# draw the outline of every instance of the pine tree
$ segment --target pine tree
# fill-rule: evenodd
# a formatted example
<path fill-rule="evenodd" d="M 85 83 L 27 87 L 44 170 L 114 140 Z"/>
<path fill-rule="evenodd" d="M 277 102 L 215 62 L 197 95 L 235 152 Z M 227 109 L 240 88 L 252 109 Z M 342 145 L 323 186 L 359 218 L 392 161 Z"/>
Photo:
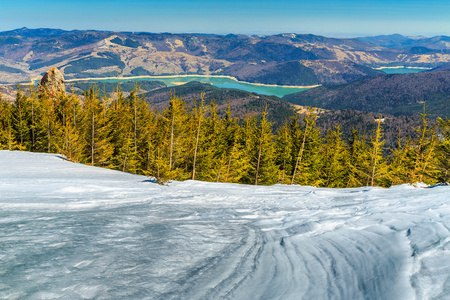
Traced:
<path fill-rule="evenodd" d="M 371 140 L 371 149 L 370 156 L 371 160 L 370 164 L 369 175 L 367 185 L 373 186 L 375 185 L 387 187 L 388 177 L 388 171 L 386 162 L 383 156 L 383 146 L 385 142 L 383 139 L 383 132 L 381 126 L 382 115 L 377 121 L 377 127 L 374 131 Z"/>
<path fill-rule="evenodd" d="M 183 146 L 186 145 L 187 121 L 188 114 L 187 113 L 186 103 L 179 97 L 173 94 L 172 93 L 170 100 L 169 107 L 165 109 L 157 120 L 158 126 L 158 134 L 154 136 L 155 140 L 154 144 L 156 148 L 153 152 L 155 156 L 155 164 L 157 172 L 158 180 L 162 182 L 173 179 L 180 180 L 184 180 L 190 178 L 190 174 L 186 172 L 186 166 L 185 162 L 187 149 Z"/>
<path fill-rule="evenodd" d="M 18 146 L 16 140 L 16 136 L 13 125 L 12 105 L 3 99 L 2 95 L 0 93 L 0 149 L 8 150 L 12 151 L 18 149 Z"/>
<path fill-rule="evenodd" d="M 200 137 L 201 137 L 203 122 L 204 124 L 204 115 L 206 111 L 206 108 L 204 104 L 204 98 L 205 94 L 203 92 L 201 95 L 201 100 L 199 106 L 196 105 L 194 108 L 194 111 L 192 115 L 194 117 L 193 120 L 195 139 L 194 151 L 193 158 L 192 175 L 191 180 L 195 180 L 197 161 L 197 156 L 199 148 L 201 141 Z"/>
<path fill-rule="evenodd" d="M 132 173 L 142 173 L 144 169 L 147 169 L 146 162 L 148 155 L 148 144 L 147 139 L 149 138 L 148 123 L 150 117 L 149 112 L 149 108 L 147 104 L 139 95 L 139 86 L 135 86 L 128 97 L 124 97 L 119 91 L 118 96 L 109 108 L 112 127 L 112 142 L 114 145 L 113 166 L 120 170 Z"/>
<path fill-rule="evenodd" d="M 397 140 L 397 145 L 396 149 L 392 150 L 392 157 L 389 166 L 390 181 L 390 185 L 397 185 L 402 184 L 408 182 L 408 170 L 412 169 L 412 166 L 407 166 L 409 161 L 410 154 L 414 152 L 412 145 L 411 139 L 409 137 L 405 144 L 401 135 L 401 131 L 399 127 L 399 132 Z"/>
<path fill-rule="evenodd" d="M 348 176 L 347 187 L 357 187 L 367 185 L 368 180 L 370 176 L 369 173 L 371 159 L 370 154 L 370 150 L 365 140 L 365 137 L 360 135 L 356 129 L 352 129 L 352 136 L 348 141 L 349 153 L 349 157 L 347 161 Z"/>
<path fill-rule="evenodd" d="M 424 110 L 422 114 L 422 122 L 419 128 L 415 129 L 418 134 L 416 157 L 414 168 L 413 176 L 416 177 L 412 180 L 423 181 L 432 183 L 436 183 L 437 171 L 436 167 L 437 163 L 436 150 L 437 146 L 436 131 L 436 127 L 429 127 L 428 120 L 424 104 Z"/>
<path fill-rule="evenodd" d="M 111 143 L 112 129 L 108 107 L 108 99 L 100 98 L 97 87 L 91 87 L 85 94 L 83 108 L 82 125 L 81 132 L 82 144 L 84 147 L 84 162 L 97 166 L 115 168 L 111 160 L 113 156 L 113 146 Z"/>
<path fill-rule="evenodd" d="M 38 95 L 38 100 L 39 104 L 35 119 L 36 121 L 36 142 L 35 147 L 37 151 L 44 151 L 50 153 L 54 153 L 61 152 L 64 144 L 64 135 L 60 115 L 58 110 L 60 99 L 50 96 L 45 92 L 40 92 Z"/>
<path fill-rule="evenodd" d="M 254 151 L 256 139 L 255 135 L 254 135 L 257 130 L 256 118 L 255 116 L 250 117 L 249 113 L 245 116 L 238 134 L 237 133 L 238 142 L 242 149 L 241 148 L 242 157 L 248 162 L 247 171 L 246 173 L 242 175 L 239 182 L 246 184 L 254 184 L 255 178 L 254 176 L 256 168 L 256 164 L 254 162 Z"/>
<path fill-rule="evenodd" d="M 438 156 L 438 168 L 440 172 L 438 178 L 440 182 L 450 182 L 450 119 L 446 119 L 438 118 L 438 122 L 441 133 L 441 137 L 439 142 L 437 151 L 438 151 L 437 158 Z"/>
<path fill-rule="evenodd" d="M 23 94 L 19 85 L 16 96 L 16 98 L 12 107 L 12 114 L 14 131 L 16 134 L 16 141 L 18 142 L 18 146 L 20 150 L 31 150 L 32 146 L 31 135 L 31 107 L 30 102 L 27 96 Z"/>
<path fill-rule="evenodd" d="M 294 144 L 293 149 L 296 151 L 294 156 L 295 160 L 293 166 L 294 166 L 290 183 L 295 184 L 319 186 L 323 185 L 323 180 L 321 176 L 322 172 L 322 141 L 320 136 L 320 132 L 316 126 L 317 114 L 310 107 L 303 120 L 304 126 L 299 132 L 293 130 L 292 133 Z M 297 129 L 297 120 L 296 118 L 292 120 L 293 124 L 292 127 Z"/>
<path fill-rule="evenodd" d="M 276 153 L 277 155 L 276 162 L 279 167 L 279 171 L 278 182 L 283 184 L 287 184 L 291 181 L 289 177 L 291 173 L 293 168 L 292 163 L 293 146 L 292 137 L 290 133 L 288 120 L 286 120 L 283 125 L 278 131 L 276 137 L 275 144 L 276 142 Z"/>
<path fill-rule="evenodd" d="M 347 149 L 344 143 L 341 138 L 342 133 L 339 124 L 332 129 L 330 129 L 328 133 L 326 138 L 326 142 L 324 146 L 324 175 L 324 186 L 326 187 L 341 188 L 346 186 L 347 171 L 346 167 L 346 163 L 348 156 Z"/>
<path fill-rule="evenodd" d="M 205 120 L 204 131 L 201 137 L 198 158 L 198 171 L 199 179 L 209 181 L 220 181 L 220 177 L 222 172 L 221 166 L 223 165 L 223 149 L 220 138 L 221 124 L 217 109 L 217 106 L 214 101 L 211 101 L 209 109 L 209 117 Z"/>
<path fill-rule="evenodd" d="M 256 137 L 256 141 L 254 151 L 254 163 L 256 166 L 255 171 L 255 175 L 254 185 L 263 184 L 269 185 L 276 183 L 277 177 L 277 168 L 275 164 L 275 150 L 273 140 L 273 136 L 270 122 L 268 122 L 267 117 L 267 107 L 265 107 L 264 111 L 262 111 L 260 120 L 255 130 L 254 136 Z"/>

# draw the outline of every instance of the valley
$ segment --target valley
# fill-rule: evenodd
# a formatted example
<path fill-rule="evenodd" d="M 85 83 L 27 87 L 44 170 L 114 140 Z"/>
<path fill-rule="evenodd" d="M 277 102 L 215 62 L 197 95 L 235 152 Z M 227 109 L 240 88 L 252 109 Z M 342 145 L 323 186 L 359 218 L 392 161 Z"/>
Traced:
<path fill-rule="evenodd" d="M 431 42 L 426 39 L 416 40 L 414 45 L 409 48 L 400 43 L 392 45 L 380 45 L 379 40 L 364 38 L 340 39 L 307 34 L 249 35 L 219 35 L 115 32 L 105 31 L 68 31 L 52 29 L 34 29 L 23 28 L 15 30 L 0 32 L 0 82 L 5 83 L 29 82 L 33 78 L 40 76 L 53 66 L 61 70 L 66 79 L 98 78 L 109 77 L 186 75 L 217 76 L 229 76 L 245 82 L 274 85 L 305 86 L 346 83 L 368 76 L 377 76 L 385 73 L 375 68 L 400 66 L 423 68 L 434 68 L 450 63 L 450 51 L 446 37 L 437 37 Z"/>

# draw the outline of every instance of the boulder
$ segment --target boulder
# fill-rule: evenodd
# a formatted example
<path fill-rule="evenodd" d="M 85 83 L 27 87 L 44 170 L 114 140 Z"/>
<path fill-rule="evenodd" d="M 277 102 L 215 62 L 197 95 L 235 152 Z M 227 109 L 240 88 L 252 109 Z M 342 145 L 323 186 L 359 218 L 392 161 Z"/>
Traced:
<path fill-rule="evenodd" d="M 43 92 L 46 91 L 49 96 L 54 97 L 55 97 L 60 94 L 65 94 L 64 78 L 61 72 L 56 68 L 52 68 L 46 73 L 44 75 L 40 81 L 39 84 L 39 91 Z"/>

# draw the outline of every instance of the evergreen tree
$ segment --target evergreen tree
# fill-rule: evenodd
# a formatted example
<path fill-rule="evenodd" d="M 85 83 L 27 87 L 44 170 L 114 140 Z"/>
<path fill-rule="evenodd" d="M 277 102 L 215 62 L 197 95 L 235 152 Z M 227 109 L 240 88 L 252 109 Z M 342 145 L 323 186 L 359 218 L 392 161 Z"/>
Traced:
<path fill-rule="evenodd" d="M 254 185 L 263 184 L 269 185 L 276 183 L 277 177 L 277 167 L 275 164 L 275 150 L 272 131 L 270 122 L 268 122 L 267 117 L 267 109 L 266 107 L 262 113 L 261 112 L 261 117 L 255 130 L 254 136 L 256 137 L 256 141 L 253 155 L 255 168 L 255 176 Z"/>
<path fill-rule="evenodd" d="M 197 156 L 200 144 L 201 143 L 205 143 L 205 138 L 201 139 L 201 134 L 203 138 L 204 137 L 202 129 L 204 121 L 204 116 L 206 109 L 204 102 L 204 93 L 201 94 L 201 100 L 199 106 L 195 105 L 193 115 L 192 113 L 193 119 L 192 117 L 193 123 L 192 121 L 193 127 L 193 133 L 195 134 L 195 138 L 193 158 L 192 175 L 191 180 L 195 180 L 197 161 Z"/>
<path fill-rule="evenodd" d="M 31 136 L 31 107 L 30 102 L 27 96 L 23 94 L 19 85 L 16 96 L 16 98 L 12 107 L 12 114 L 14 131 L 16 134 L 16 141 L 18 142 L 18 146 L 20 150 L 31 150 L 32 146 Z"/>
<path fill-rule="evenodd" d="M 383 132 L 381 126 L 382 115 L 377 121 L 377 128 L 375 129 L 371 138 L 370 168 L 368 171 L 369 175 L 367 185 L 373 186 L 375 185 L 387 187 L 389 180 L 388 177 L 388 170 L 386 162 L 383 156 L 383 146 L 385 142 L 383 139 Z"/>
<path fill-rule="evenodd" d="M 85 92 L 84 98 L 81 134 L 82 144 L 84 147 L 84 162 L 97 166 L 114 168 L 112 161 L 113 153 L 114 149 L 111 140 L 112 135 L 111 133 L 112 129 L 108 107 L 108 100 L 104 98 L 100 98 L 97 86 L 91 88 Z"/>
<path fill-rule="evenodd" d="M 161 130 L 158 141 L 155 153 L 157 162 L 156 167 L 161 181 L 171 180 L 169 179 L 183 180 L 188 179 L 190 174 L 186 172 L 185 163 L 186 155 L 185 150 L 187 149 L 182 146 L 186 144 L 186 127 L 188 114 L 187 113 L 186 103 L 180 98 L 173 94 L 171 94 L 169 107 L 163 111 L 158 121 L 158 130 Z"/>
<path fill-rule="evenodd" d="M 64 141 L 64 136 L 61 119 L 58 111 L 60 99 L 50 96 L 45 92 L 38 93 L 38 100 L 39 104 L 35 119 L 36 121 L 36 133 L 37 137 L 35 146 L 37 151 L 41 151 L 51 153 L 62 152 Z M 64 97 L 61 94 L 60 97 Z"/>
<path fill-rule="evenodd" d="M 293 131 L 293 138 L 294 144 L 293 148 L 295 152 L 295 159 L 293 171 L 290 184 L 295 184 L 319 186 L 323 185 L 322 172 L 322 141 L 320 136 L 320 132 L 316 125 L 317 114 L 310 107 L 303 120 L 304 126 L 299 132 Z M 291 128 L 297 128 L 296 124 L 292 124 Z M 297 119 L 295 117 L 292 122 L 297 123 Z"/>
<path fill-rule="evenodd" d="M 446 119 L 438 118 L 438 123 L 440 128 L 441 134 L 441 139 L 440 139 L 437 151 L 438 151 L 437 158 L 438 156 L 438 168 L 440 172 L 438 178 L 440 182 L 450 182 L 450 119 Z"/>
<path fill-rule="evenodd" d="M 275 143 L 277 157 L 276 159 L 276 163 L 279 167 L 278 182 L 284 184 L 290 183 L 290 177 L 289 177 L 292 172 L 292 158 L 293 146 L 292 137 L 289 128 L 289 124 L 286 120 L 281 128 L 277 132 Z"/>
<path fill-rule="evenodd" d="M 16 135 L 13 126 L 13 122 L 12 105 L 3 99 L 2 95 L 0 93 L 0 149 L 9 150 L 11 151 L 20 148 L 17 144 L 16 139 Z"/>
<path fill-rule="evenodd" d="M 348 140 L 349 156 L 347 163 L 348 174 L 347 187 L 357 187 L 367 185 L 368 180 L 370 175 L 368 171 L 370 168 L 370 151 L 368 146 L 365 140 L 365 137 L 360 135 L 356 129 L 352 129 L 352 137 Z"/>
<path fill-rule="evenodd" d="M 346 147 L 344 143 L 341 138 L 342 133 L 339 124 L 332 129 L 330 129 L 328 133 L 326 138 L 326 142 L 324 146 L 324 157 L 323 161 L 324 165 L 324 186 L 327 187 L 341 188 L 346 186 L 347 171 L 346 167 L 346 163 L 348 156 Z"/>
<path fill-rule="evenodd" d="M 86 146 L 82 144 L 80 136 L 80 126 L 82 114 L 82 111 L 80 99 L 74 94 L 68 96 L 64 96 L 60 100 L 58 109 L 60 113 L 61 117 L 61 121 L 63 134 L 63 145 L 61 149 L 61 153 L 64 154 L 67 159 L 71 161 L 78 162 L 83 159 L 82 149 Z"/>
<path fill-rule="evenodd" d="M 426 182 L 436 183 L 438 175 L 437 164 L 438 164 L 437 159 L 436 153 L 437 147 L 436 128 L 428 126 L 428 120 L 424 104 L 424 112 L 421 114 L 422 118 L 422 122 L 420 126 L 415 130 L 418 134 L 418 140 L 417 138 L 415 161 L 413 173 L 413 181 Z"/>

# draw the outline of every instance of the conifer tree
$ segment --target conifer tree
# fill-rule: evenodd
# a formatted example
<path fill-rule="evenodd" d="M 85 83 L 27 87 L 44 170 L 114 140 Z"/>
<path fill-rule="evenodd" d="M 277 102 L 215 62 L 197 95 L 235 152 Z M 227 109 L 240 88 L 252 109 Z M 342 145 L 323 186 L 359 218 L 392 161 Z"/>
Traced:
<path fill-rule="evenodd" d="M 347 183 L 347 187 L 357 187 L 367 185 L 367 182 L 370 175 L 368 171 L 370 168 L 370 150 L 365 140 L 365 137 L 360 135 L 356 129 L 352 129 L 352 133 L 351 137 L 348 141 L 349 153 L 349 157 L 347 161 L 348 177 Z"/>
<path fill-rule="evenodd" d="M 273 136 L 270 122 L 268 122 L 267 117 L 267 107 L 265 107 L 264 111 L 262 111 L 260 120 L 255 130 L 254 136 L 256 137 L 256 141 L 254 151 L 254 163 L 256 167 L 255 170 L 255 178 L 254 183 L 255 185 L 262 184 L 266 184 L 270 185 L 275 183 L 277 179 L 277 168 L 275 164 L 275 150 L 273 140 Z"/>
<path fill-rule="evenodd" d="M 436 127 L 430 127 L 428 124 L 428 115 L 425 110 L 425 103 L 424 106 L 423 113 L 421 113 L 422 119 L 421 125 L 416 129 L 417 135 L 415 146 L 415 153 L 414 168 L 411 174 L 411 182 L 428 182 L 435 183 L 437 182 L 438 172 L 437 165 L 438 165 L 436 152 L 437 148 Z"/>
<path fill-rule="evenodd" d="M 294 142 L 294 151 L 298 151 L 295 154 L 294 166 L 290 184 L 295 184 L 320 186 L 323 184 L 322 175 L 322 150 L 321 152 L 322 143 L 320 135 L 320 132 L 316 126 L 317 114 L 310 107 L 303 120 L 304 125 L 299 134 L 295 133 L 293 134 Z M 297 122 L 297 120 L 293 118 L 292 122 Z M 294 137 L 299 136 L 298 139 Z"/>
<path fill-rule="evenodd" d="M 382 186 L 386 187 L 389 180 L 388 175 L 387 165 L 385 160 L 383 156 L 383 146 L 385 142 L 383 139 L 383 132 L 381 126 L 382 115 L 377 122 L 377 128 L 375 129 L 371 138 L 370 167 L 368 171 L 368 180 L 367 185 L 373 186 L 375 185 Z"/>
<path fill-rule="evenodd" d="M 13 126 L 12 105 L 5 100 L 0 93 L 0 149 L 9 150 L 16 150 L 18 147 L 16 140 L 16 135 Z"/>
<path fill-rule="evenodd" d="M 437 153 L 438 161 L 438 168 L 440 172 L 438 178 L 440 182 L 450 182 L 450 119 L 446 119 L 438 118 L 438 122 L 441 133 L 441 138 L 439 142 L 438 149 L 438 155 Z"/>
<path fill-rule="evenodd" d="M 18 142 L 18 146 L 20 150 L 31 150 L 32 143 L 31 140 L 31 107 L 30 102 L 27 96 L 23 94 L 19 85 L 16 96 L 16 98 L 12 107 L 12 114 L 14 130 L 16 134 L 16 141 Z"/>
<path fill-rule="evenodd" d="M 220 133 L 221 129 L 220 120 L 217 109 L 217 105 L 212 101 L 209 108 L 209 116 L 205 121 L 205 129 L 200 142 L 201 145 L 198 157 L 198 174 L 200 179 L 210 181 L 220 181 L 221 171 L 221 167 L 223 164 L 223 147 L 221 146 Z"/>
<path fill-rule="evenodd" d="M 205 94 L 203 93 L 202 92 L 200 103 L 198 107 L 197 108 L 197 104 L 194 108 L 193 117 L 193 121 L 195 137 L 195 141 L 193 158 L 192 175 L 191 179 L 195 181 L 195 175 L 197 163 L 197 156 L 199 148 L 200 140 L 200 136 L 202 132 L 203 121 L 206 110 L 204 103 L 204 98 Z"/>
<path fill-rule="evenodd" d="M 84 161 L 92 165 L 107 167 L 113 167 L 111 159 L 113 156 L 113 146 L 111 143 L 111 125 L 108 107 L 107 99 L 99 97 L 98 87 L 91 87 L 85 94 L 83 108 L 82 127 L 81 136 L 84 147 Z"/>
<path fill-rule="evenodd" d="M 276 142 L 276 148 L 277 158 L 276 162 L 279 167 L 279 171 L 278 182 L 284 184 L 290 183 L 290 177 L 289 177 L 292 172 L 292 158 L 293 146 L 292 137 L 290 133 L 289 124 L 287 120 L 286 120 L 283 125 L 277 132 L 276 139 L 275 144 Z"/>
<path fill-rule="evenodd" d="M 189 175 L 185 170 L 186 149 L 182 146 L 186 144 L 186 133 L 187 113 L 186 103 L 179 97 L 173 94 L 172 93 L 170 100 L 169 107 L 163 111 L 159 122 L 162 135 L 159 144 L 159 149 L 155 152 L 158 159 L 158 166 L 159 174 L 163 180 L 168 180 L 172 179 L 183 180 L 189 178 Z"/>
<path fill-rule="evenodd" d="M 328 133 L 326 138 L 326 142 L 324 146 L 324 175 L 324 187 L 331 187 L 340 188 L 346 186 L 347 171 L 346 166 L 347 156 L 347 149 L 344 143 L 341 138 L 342 133 L 339 124 L 332 129 L 330 129 Z"/>
<path fill-rule="evenodd" d="M 218 152 L 220 156 L 218 164 L 219 171 L 217 175 L 217 181 L 225 182 L 238 183 L 240 182 L 242 178 L 248 177 L 248 173 L 250 168 L 250 157 L 246 151 L 244 145 L 244 141 L 243 132 L 240 127 L 238 122 L 232 115 L 230 104 L 228 104 L 224 116 L 220 121 Z"/>
<path fill-rule="evenodd" d="M 64 97 L 60 103 L 60 108 L 62 116 L 62 123 L 64 134 L 64 144 L 62 148 L 62 152 L 68 160 L 78 162 L 83 159 L 83 155 L 82 151 L 85 146 L 82 142 L 80 135 L 81 130 L 80 126 L 82 115 L 82 111 L 80 99 L 76 95 L 72 93 L 70 96 Z"/>
<path fill-rule="evenodd" d="M 413 150 L 410 137 L 405 144 L 401 135 L 401 131 L 399 127 L 399 132 L 397 140 L 397 147 L 392 150 L 391 161 L 389 165 L 390 185 L 397 185 L 402 184 L 408 182 L 407 175 L 408 174 L 407 169 L 411 169 L 413 167 L 407 167 L 406 165 L 408 161 L 408 154 L 413 152 Z"/>
<path fill-rule="evenodd" d="M 59 98 L 50 96 L 46 91 L 43 91 L 38 94 L 39 110 L 36 115 L 36 121 L 37 147 L 38 151 L 44 151 L 49 153 L 62 152 L 64 141 L 64 136 L 60 112 L 59 112 L 61 97 L 65 97 L 59 94 Z"/>
<path fill-rule="evenodd" d="M 148 127 L 149 115 L 149 107 L 139 95 L 139 86 L 135 86 L 128 97 L 124 97 L 119 91 L 118 96 L 109 109 L 111 118 L 112 130 L 112 141 L 114 145 L 114 167 L 120 170 L 133 173 L 142 173 L 146 166 L 146 161 L 148 144 L 147 140 L 149 137 Z"/>

